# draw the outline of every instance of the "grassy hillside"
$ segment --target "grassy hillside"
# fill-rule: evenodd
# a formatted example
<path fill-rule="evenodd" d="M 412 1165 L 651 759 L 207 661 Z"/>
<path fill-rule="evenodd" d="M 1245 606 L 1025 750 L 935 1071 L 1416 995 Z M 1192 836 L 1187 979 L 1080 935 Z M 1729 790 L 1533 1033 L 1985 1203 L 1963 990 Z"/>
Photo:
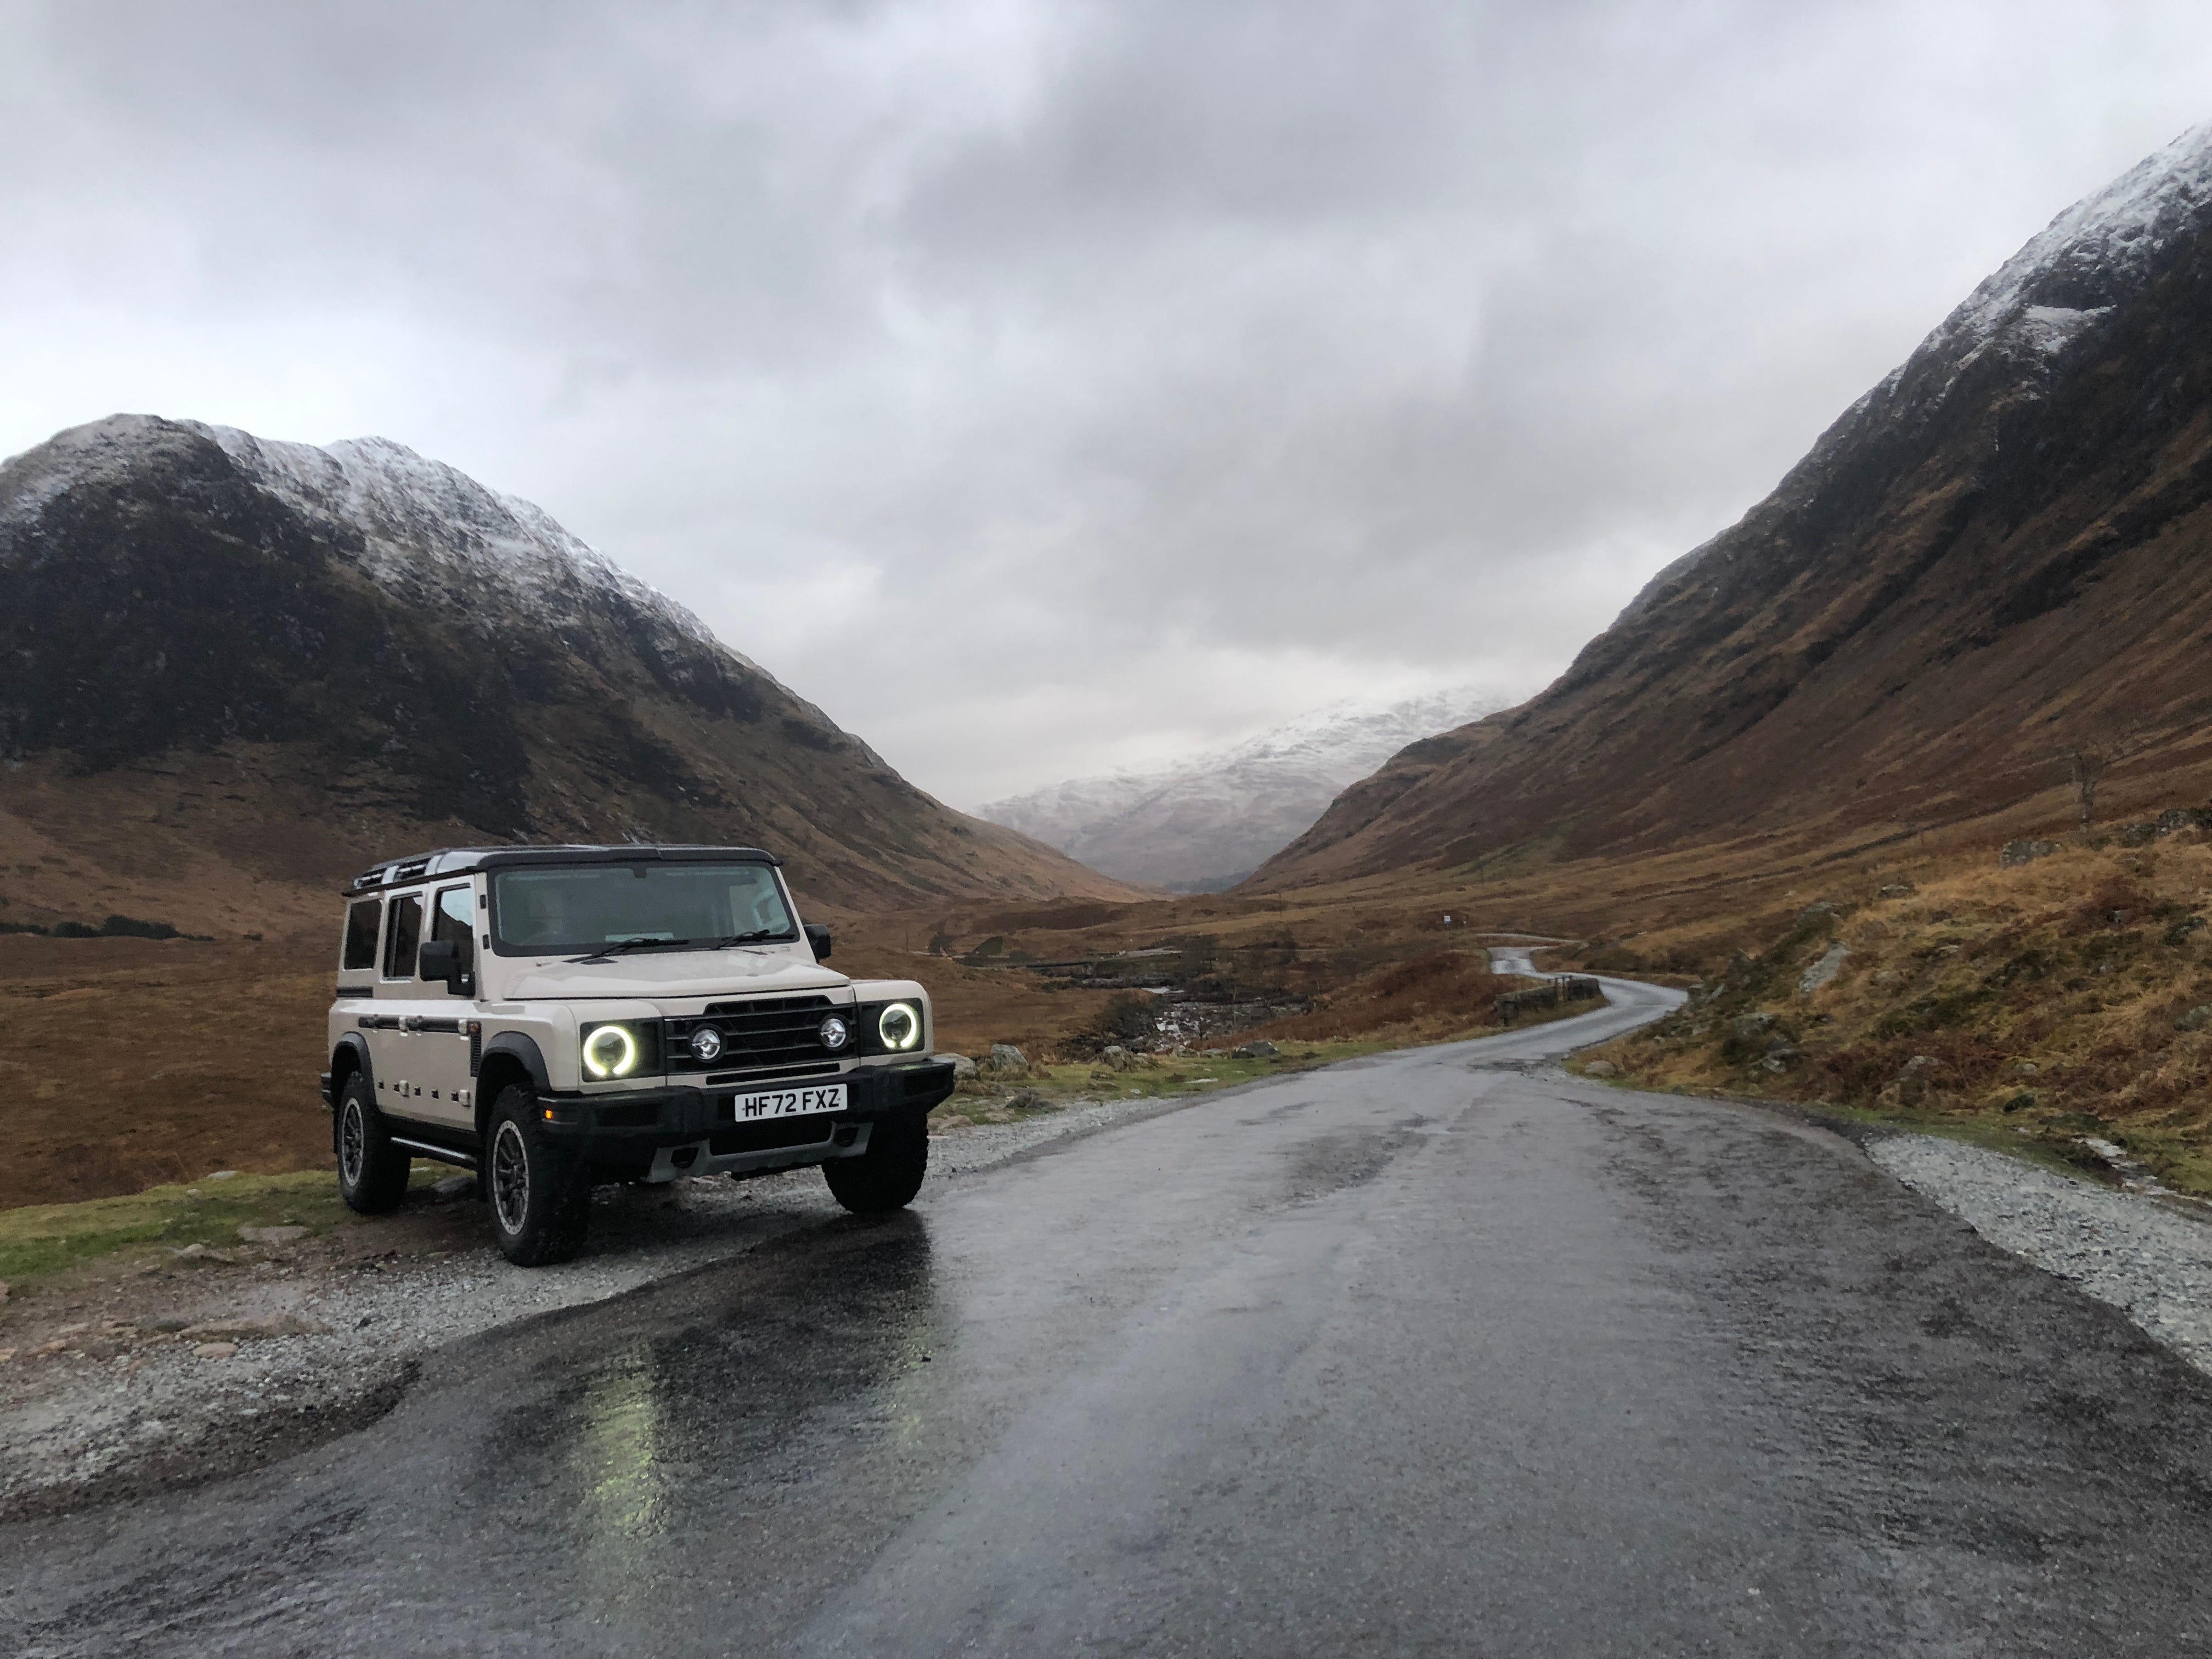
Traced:
<path fill-rule="evenodd" d="M 1639 1083 L 1836 1106 L 2007 1131 L 2014 1140 L 2075 1158 L 2091 1136 L 2130 1152 L 2177 1189 L 2212 1193 L 2212 845 L 2193 827 L 2163 837 L 2108 834 L 2017 867 L 2000 867 L 1991 848 L 1975 860 L 1948 860 L 1915 882 L 1839 883 L 1755 952 L 1739 953 L 1672 1018 L 1596 1052 Z M 1614 965 L 1637 966 L 1634 951 L 1615 947 Z"/>

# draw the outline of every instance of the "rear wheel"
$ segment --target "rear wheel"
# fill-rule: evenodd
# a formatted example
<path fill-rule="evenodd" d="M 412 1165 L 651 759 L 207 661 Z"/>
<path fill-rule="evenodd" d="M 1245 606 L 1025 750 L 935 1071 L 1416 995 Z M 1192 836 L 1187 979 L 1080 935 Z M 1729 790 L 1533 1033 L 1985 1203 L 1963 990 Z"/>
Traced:
<path fill-rule="evenodd" d="M 539 1126 L 535 1094 L 526 1086 L 516 1085 L 500 1093 L 490 1116 L 479 1184 L 489 1201 L 495 1232 L 502 1252 L 515 1264 L 527 1267 L 570 1260 L 581 1247 L 588 1223 L 589 1192 L 576 1159 L 544 1136 Z"/>
<path fill-rule="evenodd" d="M 846 1209 L 857 1214 L 880 1213 L 905 1206 L 916 1195 L 927 1172 L 928 1152 L 926 1117 L 915 1115 L 878 1121 L 871 1129 L 867 1149 L 860 1156 L 831 1159 L 821 1165 L 831 1193 Z"/>
<path fill-rule="evenodd" d="M 366 1214 L 388 1213 L 404 1199 L 412 1159 L 404 1150 L 392 1145 L 390 1134 L 374 1105 L 373 1083 L 366 1073 L 356 1070 L 349 1078 L 340 1095 L 334 1131 L 342 1200 L 355 1212 Z"/>

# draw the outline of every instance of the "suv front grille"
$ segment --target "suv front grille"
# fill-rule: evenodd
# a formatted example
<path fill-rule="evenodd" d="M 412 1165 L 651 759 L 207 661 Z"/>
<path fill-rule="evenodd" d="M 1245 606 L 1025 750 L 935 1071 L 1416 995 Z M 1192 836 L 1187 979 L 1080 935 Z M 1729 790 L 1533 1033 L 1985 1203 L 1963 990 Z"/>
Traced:
<path fill-rule="evenodd" d="M 836 1060 L 854 1051 L 852 1041 L 836 1052 L 823 1047 L 818 1030 L 826 1015 L 838 1010 L 826 995 L 811 994 L 709 1005 L 702 1016 L 671 1018 L 664 1022 L 665 1065 L 670 1073 L 710 1071 L 748 1073 L 768 1067 L 784 1067 Z M 695 1059 L 690 1046 L 692 1036 L 702 1025 L 717 1028 L 724 1040 L 722 1050 L 711 1062 Z"/>

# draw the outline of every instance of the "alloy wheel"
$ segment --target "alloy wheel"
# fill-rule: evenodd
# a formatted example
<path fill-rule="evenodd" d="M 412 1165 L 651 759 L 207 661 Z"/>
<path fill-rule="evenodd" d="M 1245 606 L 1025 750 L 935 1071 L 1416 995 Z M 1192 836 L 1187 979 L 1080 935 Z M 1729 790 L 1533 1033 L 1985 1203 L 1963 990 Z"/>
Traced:
<path fill-rule="evenodd" d="M 491 1190 L 495 1212 L 501 1231 L 512 1234 L 521 1232 L 528 1212 L 530 1182 L 529 1161 L 519 1127 L 511 1121 L 502 1121 L 495 1135 L 491 1160 Z"/>
<path fill-rule="evenodd" d="M 357 1186 L 362 1180 L 366 1159 L 366 1127 L 360 1102 L 349 1099 L 344 1104 L 340 1129 L 340 1156 L 342 1177 L 349 1187 Z"/>

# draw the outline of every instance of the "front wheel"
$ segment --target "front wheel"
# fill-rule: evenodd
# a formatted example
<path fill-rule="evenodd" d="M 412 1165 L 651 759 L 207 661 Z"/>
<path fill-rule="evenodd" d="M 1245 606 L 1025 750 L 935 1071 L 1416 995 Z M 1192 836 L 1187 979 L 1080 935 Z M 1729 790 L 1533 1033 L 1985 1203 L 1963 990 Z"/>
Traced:
<path fill-rule="evenodd" d="M 822 1165 L 830 1192 L 844 1208 L 858 1214 L 880 1213 L 905 1206 L 916 1195 L 927 1172 L 928 1152 L 926 1117 L 918 1115 L 879 1121 L 872 1127 L 867 1149 L 860 1156 L 831 1159 Z"/>
<path fill-rule="evenodd" d="M 538 1126 L 536 1097 L 527 1086 L 512 1085 L 501 1093 L 491 1113 L 479 1186 L 489 1199 L 495 1233 L 507 1260 L 523 1267 L 549 1265 L 572 1259 L 581 1247 L 588 1222 L 589 1189 L 574 1158 L 545 1138 Z"/>
<path fill-rule="evenodd" d="M 350 1209 L 363 1214 L 386 1214 L 398 1206 L 405 1194 L 412 1162 L 407 1151 L 394 1146 L 374 1103 L 373 1084 L 365 1072 L 355 1071 L 349 1078 L 340 1095 L 334 1128 L 341 1198 Z"/>

